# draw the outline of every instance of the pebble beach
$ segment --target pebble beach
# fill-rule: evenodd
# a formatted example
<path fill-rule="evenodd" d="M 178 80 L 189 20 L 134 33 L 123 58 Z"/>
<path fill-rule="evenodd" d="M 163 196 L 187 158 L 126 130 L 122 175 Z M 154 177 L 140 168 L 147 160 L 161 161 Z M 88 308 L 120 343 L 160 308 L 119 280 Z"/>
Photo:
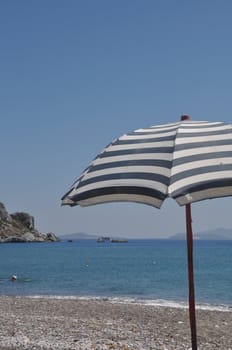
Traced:
<path fill-rule="evenodd" d="M 188 309 L 138 304 L 114 303 L 108 300 L 94 300 L 47 298 L 11 297 L 1 296 L 0 301 L 0 312 L 1 316 L 0 329 L 0 350 L 14 350 L 18 349 L 31 350 L 40 350 L 57 349 L 64 350 L 68 349 L 89 350 L 179 350 L 191 350 L 190 330 L 189 326 Z M 232 322 L 232 312 L 197 310 L 196 315 L 197 319 L 198 349 L 211 350 L 215 349 L 232 350 L 231 326 Z"/>

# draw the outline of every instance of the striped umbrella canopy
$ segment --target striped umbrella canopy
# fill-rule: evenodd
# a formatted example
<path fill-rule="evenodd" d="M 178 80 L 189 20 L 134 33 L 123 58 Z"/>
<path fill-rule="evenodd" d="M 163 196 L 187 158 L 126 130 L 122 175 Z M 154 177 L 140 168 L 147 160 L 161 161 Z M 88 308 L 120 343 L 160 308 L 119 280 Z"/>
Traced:
<path fill-rule="evenodd" d="M 62 198 L 62 204 L 73 206 L 77 205 L 84 206 L 110 202 L 127 201 L 141 203 L 160 208 L 165 198 L 171 197 L 181 206 L 186 205 L 186 218 L 188 265 L 189 295 L 189 309 L 191 332 L 192 350 L 197 350 L 197 342 L 195 308 L 193 260 L 193 245 L 191 211 L 191 203 L 202 200 L 228 196 L 232 196 L 232 125 L 223 122 L 191 121 L 187 115 L 181 117 L 181 121 L 179 122 L 139 129 L 124 135 L 109 144 L 90 164 Z"/>
<path fill-rule="evenodd" d="M 143 203 L 160 208 L 165 198 L 170 197 L 175 199 L 179 205 L 183 205 L 201 200 L 232 195 L 232 125 L 221 122 L 210 122 L 185 120 L 175 123 L 151 127 L 144 129 L 139 129 L 120 137 L 107 146 L 93 161 L 90 165 L 74 183 L 62 199 L 62 204 L 86 206 L 107 202 L 126 201 Z"/>

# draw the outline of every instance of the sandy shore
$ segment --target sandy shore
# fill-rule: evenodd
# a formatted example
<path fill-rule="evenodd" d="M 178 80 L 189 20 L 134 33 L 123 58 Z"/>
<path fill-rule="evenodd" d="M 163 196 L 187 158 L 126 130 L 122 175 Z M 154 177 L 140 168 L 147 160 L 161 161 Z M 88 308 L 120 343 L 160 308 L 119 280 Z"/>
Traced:
<path fill-rule="evenodd" d="M 0 350 L 15 349 L 38 350 L 57 349 L 104 350 L 109 349 L 124 350 L 186 350 L 191 348 L 188 314 L 188 310 L 144 305 L 112 303 L 108 301 L 102 301 L 73 299 L 28 298 L 6 297 L 0 297 L 0 313 L 1 317 L 0 328 Z M 198 341 L 199 349 L 210 350 L 216 349 L 227 350 L 232 350 L 232 312 L 225 312 L 197 310 Z"/>

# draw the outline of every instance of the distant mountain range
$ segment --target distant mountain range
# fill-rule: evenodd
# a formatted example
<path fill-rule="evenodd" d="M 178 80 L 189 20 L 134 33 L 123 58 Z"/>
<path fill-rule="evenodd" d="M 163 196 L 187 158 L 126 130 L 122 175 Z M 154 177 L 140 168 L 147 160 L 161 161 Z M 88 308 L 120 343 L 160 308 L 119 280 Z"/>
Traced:
<path fill-rule="evenodd" d="M 232 229 L 218 228 L 217 229 L 204 231 L 200 232 L 194 233 L 193 234 L 194 239 L 201 240 L 232 240 Z M 73 233 L 64 235 L 60 235 L 59 238 L 62 240 L 72 240 L 89 239 L 93 239 L 97 240 L 99 237 L 99 235 L 89 234 L 82 232 L 78 232 L 80 233 Z M 186 234 L 185 232 L 183 233 L 179 233 L 172 235 L 166 239 L 179 240 L 185 240 L 186 238 Z M 102 235 L 105 236 L 107 235 Z"/>
<path fill-rule="evenodd" d="M 232 240 L 232 229 L 218 228 L 217 229 L 204 231 L 196 233 L 193 233 L 193 237 L 194 239 L 203 240 Z M 186 233 L 177 233 L 177 234 L 170 236 L 169 239 L 178 240 L 182 240 L 186 239 Z"/>
<path fill-rule="evenodd" d="M 61 235 L 58 237 L 62 240 L 71 240 L 88 239 L 97 239 L 99 236 L 91 234 L 83 233 L 84 232 L 80 232 L 78 233 L 73 233 L 69 234 Z"/>

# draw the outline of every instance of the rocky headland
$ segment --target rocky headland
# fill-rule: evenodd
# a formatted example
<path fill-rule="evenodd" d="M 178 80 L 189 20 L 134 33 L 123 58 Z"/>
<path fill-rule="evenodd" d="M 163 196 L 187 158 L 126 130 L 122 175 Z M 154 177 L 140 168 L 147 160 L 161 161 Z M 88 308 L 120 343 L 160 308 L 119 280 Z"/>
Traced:
<path fill-rule="evenodd" d="M 40 233 L 35 227 L 35 222 L 34 217 L 27 213 L 21 212 L 17 212 L 9 214 L 5 207 L 3 203 L 0 202 L 0 243 L 21 242 L 54 242 L 59 241 L 58 237 L 53 233 Z"/>

